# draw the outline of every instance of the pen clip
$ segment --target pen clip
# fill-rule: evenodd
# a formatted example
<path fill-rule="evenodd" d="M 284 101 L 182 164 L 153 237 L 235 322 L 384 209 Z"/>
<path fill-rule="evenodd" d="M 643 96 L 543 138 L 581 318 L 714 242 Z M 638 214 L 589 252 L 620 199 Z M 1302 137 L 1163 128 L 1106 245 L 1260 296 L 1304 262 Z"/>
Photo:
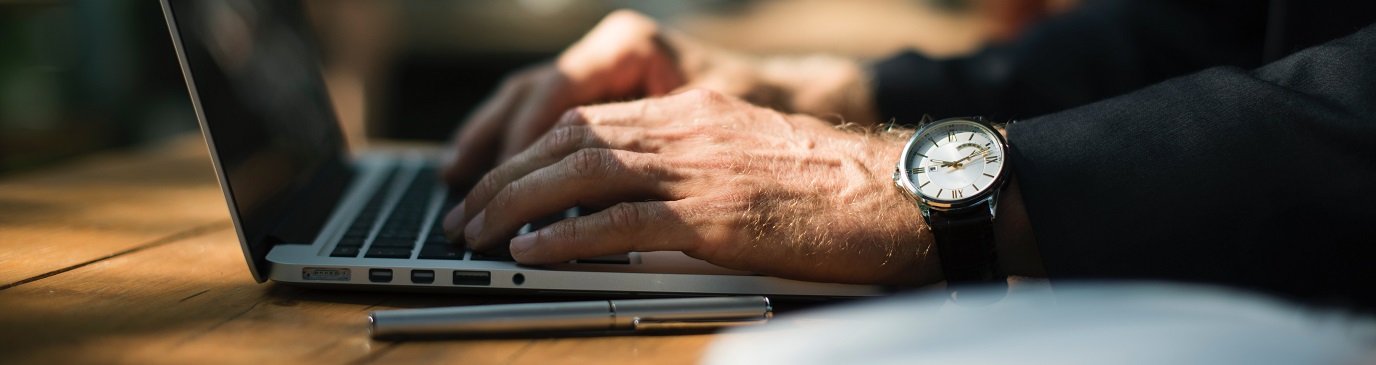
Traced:
<path fill-rule="evenodd" d="M 681 320 L 657 320 L 637 317 L 633 321 L 633 330 L 638 331 L 681 330 L 699 330 L 759 325 L 767 323 L 769 319 L 768 317 L 757 317 L 732 319 L 687 321 Z"/>

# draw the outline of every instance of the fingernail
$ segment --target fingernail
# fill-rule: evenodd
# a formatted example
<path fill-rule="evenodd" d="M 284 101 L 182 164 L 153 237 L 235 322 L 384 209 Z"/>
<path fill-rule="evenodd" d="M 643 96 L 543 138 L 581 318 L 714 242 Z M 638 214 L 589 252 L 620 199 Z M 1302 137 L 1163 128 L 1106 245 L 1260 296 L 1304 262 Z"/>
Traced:
<path fill-rule="evenodd" d="M 535 242 L 538 237 L 539 231 L 533 231 L 513 238 L 510 242 L 510 250 L 513 257 L 520 257 L 527 251 L 532 248 Z"/>
<path fill-rule="evenodd" d="M 479 237 L 485 220 L 485 211 L 478 213 L 469 223 L 465 228 L 463 232 L 468 242 L 472 243 Z"/>
<path fill-rule="evenodd" d="M 463 221 L 464 213 L 464 205 L 462 202 L 455 206 L 445 217 L 442 225 L 446 236 L 451 242 L 462 236 L 459 230 Z"/>

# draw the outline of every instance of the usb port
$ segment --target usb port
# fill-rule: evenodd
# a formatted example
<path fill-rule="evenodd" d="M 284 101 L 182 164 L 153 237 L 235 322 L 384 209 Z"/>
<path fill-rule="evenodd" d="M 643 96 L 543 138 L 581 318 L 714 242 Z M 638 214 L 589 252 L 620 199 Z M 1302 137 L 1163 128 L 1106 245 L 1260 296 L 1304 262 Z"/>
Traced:
<path fill-rule="evenodd" d="M 377 283 L 388 283 L 392 281 L 393 273 L 391 269 L 369 269 L 369 281 Z"/>
<path fill-rule="evenodd" d="M 460 285 L 489 286 L 491 281 L 491 276 L 490 272 L 484 271 L 463 271 L 457 270 L 453 272 L 453 285 Z"/>
<path fill-rule="evenodd" d="M 434 282 L 435 278 L 435 274 L 433 270 L 411 270 L 411 279 L 412 283 L 421 284 L 430 284 Z"/>

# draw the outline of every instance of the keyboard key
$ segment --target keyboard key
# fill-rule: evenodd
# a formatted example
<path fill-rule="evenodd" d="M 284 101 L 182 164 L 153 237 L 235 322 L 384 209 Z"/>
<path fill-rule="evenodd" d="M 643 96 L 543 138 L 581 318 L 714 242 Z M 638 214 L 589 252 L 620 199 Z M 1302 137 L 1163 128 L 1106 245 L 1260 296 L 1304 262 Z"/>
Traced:
<path fill-rule="evenodd" d="M 445 242 L 443 243 L 427 243 L 421 250 L 418 257 L 422 259 L 462 260 L 466 248 Z"/>
<path fill-rule="evenodd" d="M 427 237 L 425 241 L 427 245 L 434 243 L 451 243 L 451 241 L 444 235 L 442 231 L 437 233 L 437 232 L 432 231 Z M 463 242 L 453 242 L 459 245 L 463 245 Z"/>
<path fill-rule="evenodd" d="M 382 248 L 404 248 L 409 249 L 415 247 L 415 242 L 414 238 L 410 239 L 385 239 L 379 238 L 373 242 L 371 247 Z"/>
<path fill-rule="evenodd" d="M 514 262 L 515 260 L 510 255 L 509 251 L 505 250 L 501 250 L 498 252 L 487 253 L 475 252 L 472 253 L 471 260 L 486 261 L 501 261 Z"/>
<path fill-rule="evenodd" d="M 346 236 L 345 238 L 341 239 L 337 246 L 342 247 L 346 247 L 361 248 L 364 242 L 364 238 L 360 237 L 350 237 Z"/>
<path fill-rule="evenodd" d="M 436 218 L 435 222 L 433 223 L 427 236 L 427 241 L 438 241 L 440 240 L 447 241 L 443 225 L 443 221 L 444 217 L 447 213 L 447 211 L 441 211 Z"/>
<path fill-rule="evenodd" d="M 409 258 L 412 250 L 405 248 L 370 248 L 365 257 L 370 258 Z"/>
<path fill-rule="evenodd" d="M 375 239 L 379 240 L 386 239 L 397 239 L 414 241 L 419 232 L 413 229 L 414 230 L 391 230 L 379 232 Z"/>
<path fill-rule="evenodd" d="M 594 264 L 630 264 L 630 259 L 629 254 L 626 254 L 617 254 L 586 258 L 576 260 L 575 263 Z"/>
<path fill-rule="evenodd" d="M 357 247 L 349 247 L 339 246 L 333 251 L 330 256 L 333 257 L 357 257 L 361 249 Z"/>

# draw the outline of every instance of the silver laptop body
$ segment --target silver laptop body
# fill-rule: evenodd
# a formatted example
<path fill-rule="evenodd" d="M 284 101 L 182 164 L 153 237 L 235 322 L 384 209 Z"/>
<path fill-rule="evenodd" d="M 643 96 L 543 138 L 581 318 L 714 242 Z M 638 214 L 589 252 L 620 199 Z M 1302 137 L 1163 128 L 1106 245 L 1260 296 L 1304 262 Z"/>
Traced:
<path fill-rule="evenodd" d="M 316 61 L 313 36 L 304 23 L 300 1 L 244 0 L 161 0 L 163 9 L 195 110 L 253 278 L 315 287 L 504 293 L 626 295 L 690 295 L 745 294 L 839 297 L 882 295 L 882 287 L 793 281 L 722 268 L 677 252 L 649 252 L 594 258 L 537 267 L 517 265 L 507 257 L 483 255 L 445 241 L 438 223 L 463 193 L 453 193 L 435 177 L 436 151 L 421 149 L 370 150 L 350 155 L 342 137 Z"/>

